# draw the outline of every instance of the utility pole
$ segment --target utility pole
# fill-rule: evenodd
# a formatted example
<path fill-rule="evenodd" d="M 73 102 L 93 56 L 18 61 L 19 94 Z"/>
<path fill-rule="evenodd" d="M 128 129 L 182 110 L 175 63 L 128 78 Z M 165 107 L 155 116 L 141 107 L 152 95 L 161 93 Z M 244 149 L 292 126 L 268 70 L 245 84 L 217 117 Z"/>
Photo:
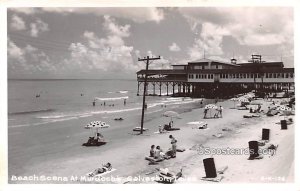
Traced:
<path fill-rule="evenodd" d="M 143 130 L 144 118 L 145 100 L 145 98 L 147 83 L 148 71 L 149 65 L 149 61 L 152 60 L 156 60 L 160 59 L 160 56 L 155 58 L 151 58 L 149 56 L 142 58 L 143 59 L 138 58 L 138 61 L 147 61 L 145 62 L 146 64 L 146 68 L 145 75 L 144 84 L 143 99 L 142 110 L 141 123 L 141 127 L 140 134 L 143 134 Z"/>

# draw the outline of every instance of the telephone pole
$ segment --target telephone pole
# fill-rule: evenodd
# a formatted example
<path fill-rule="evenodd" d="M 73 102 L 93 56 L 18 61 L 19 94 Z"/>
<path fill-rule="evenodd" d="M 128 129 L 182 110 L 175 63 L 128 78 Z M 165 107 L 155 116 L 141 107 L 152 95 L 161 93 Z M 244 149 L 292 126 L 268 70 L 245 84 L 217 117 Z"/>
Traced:
<path fill-rule="evenodd" d="M 145 75 L 144 84 L 143 99 L 142 111 L 141 122 L 141 127 L 140 134 L 143 134 L 143 130 L 144 118 L 145 100 L 145 98 L 147 83 L 148 72 L 149 62 L 151 60 L 156 60 L 160 59 L 160 56 L 155 58 L 152 57 L 151 59 L 148 55 L 147 57 L 141 58 L 143 59 L 138 58 L 138 61 L 147 61 L 145 62 L 146 64 L 146 68 Z"/>

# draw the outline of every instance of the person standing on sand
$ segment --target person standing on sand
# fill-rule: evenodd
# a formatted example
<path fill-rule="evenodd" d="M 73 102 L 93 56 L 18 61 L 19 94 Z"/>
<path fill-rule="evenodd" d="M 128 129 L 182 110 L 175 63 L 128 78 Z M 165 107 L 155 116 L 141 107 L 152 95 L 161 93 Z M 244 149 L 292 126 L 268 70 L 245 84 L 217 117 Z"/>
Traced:
<path fill-rule="evenodd" d="M 218 112 L 218 117 L 221 117 L 222 119 L 222 110 L 223 110 L 222 106 L 220 106 Z"/>
<path fill-rule="evenodd" d="M 92 106 L 95 106 L 96 102 L 95 98 L 92 104 L 94 105 Z"/>
<path fill-rule="evenodd" d="M 204 118 L 203 116 L 204 120 L 207 116 L 208 109 L 206 107 L 204 110 Z"/>
<path fill-rule="evenodd" d="M 177 150 L 176 146 L 177 148 L 176 142 L 177 144 L 177 140 L 171 135 L 168 137 L 171 139 L 172 151 L 172 157 L 175 158 L 176 156 L 176 150 L 177 152 L 176 148 Z"/>

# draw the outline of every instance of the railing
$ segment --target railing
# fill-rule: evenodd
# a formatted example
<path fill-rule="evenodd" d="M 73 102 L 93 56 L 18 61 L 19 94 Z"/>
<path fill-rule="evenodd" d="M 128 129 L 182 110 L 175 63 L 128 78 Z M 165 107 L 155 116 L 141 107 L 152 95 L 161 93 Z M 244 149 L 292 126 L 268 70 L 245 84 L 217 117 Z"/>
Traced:
<path fill-rule="evenodd" d="M 161 82 L 159 81 L 163 82 L 174 81 L 183 82 L 187 82 L 187 78 L 183 78 L 173 77 L 172 78 L 168 77 L 148 77 L 147 80 L 149 82 L 158 82 L 156 81 Z M 136 79 L 140 82 L 141 80 L 142 82 L 146 79 L 143 77 L 139 77 Z"/>

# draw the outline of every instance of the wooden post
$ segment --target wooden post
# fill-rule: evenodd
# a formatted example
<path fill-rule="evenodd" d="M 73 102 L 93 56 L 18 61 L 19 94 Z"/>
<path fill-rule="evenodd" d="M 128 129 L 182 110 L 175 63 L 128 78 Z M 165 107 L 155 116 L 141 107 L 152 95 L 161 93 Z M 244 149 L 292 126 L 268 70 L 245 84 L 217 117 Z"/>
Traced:
<path fill-rule="evenodd" d="M 144 118 L 145 100 L 145 98 L 147 83 L 147 78 L 148 74 L 149 62 L 151 60 L 156 60 L 160 59 L 160 56 L 156 58 L 150 58 L 148 55 L 147 57 L 142 59 L 138 58 L 138 61 L 146 61 L 146 68 L 145 75 L 144 86 L 143 101 L 142 110 L 141 123 L 141 127 L 140 134 L 143 134 L 143 130 Z"/>

